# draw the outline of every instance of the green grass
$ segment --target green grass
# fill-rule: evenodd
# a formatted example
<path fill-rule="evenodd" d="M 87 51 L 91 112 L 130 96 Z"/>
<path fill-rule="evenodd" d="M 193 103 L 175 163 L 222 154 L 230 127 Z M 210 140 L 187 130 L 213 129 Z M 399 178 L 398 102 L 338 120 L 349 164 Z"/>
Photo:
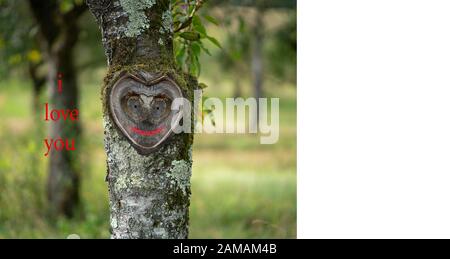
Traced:
<path fill-rule="evenodd" d="M 276 91 L 268 91 L 269 96 L 280 96 L 280 141 L 273 145 L 260 145 L 258 135 L 236 135 L 198 134 L 195 138 L 190 217 L 190 238 L 296 238 L 296 170 L 295 89 L 290 86 L 284 86 Z M 76 233 L 83 238 L 109 238 L 109 218 L 107 188 L 105 180 L 105 155 L 103 149 L 103 134 L 100 97 L 101 70 L 93 81 L 82 80 L 80 114 L 83 130 L 83 139 L 79 146 L 85 151 L 79 156 L 82 170 L 82 188 L 83 218 L 48 220 L 45 193 L 47 158 L 43 156 L 45 150 L 43 140 L 46 135 L 46 124 L 42 121 L 36 123 L 31 113 L 31 88 L 27 81 L 20 82 L 16 80 L 0 82 L 0 174 L 0 238 L 65 238 L 70 234 Z M 210 85 L 206 92 L 208 96 L 226 96 L 229 89 L 224 85 L 214 86 Z"/>

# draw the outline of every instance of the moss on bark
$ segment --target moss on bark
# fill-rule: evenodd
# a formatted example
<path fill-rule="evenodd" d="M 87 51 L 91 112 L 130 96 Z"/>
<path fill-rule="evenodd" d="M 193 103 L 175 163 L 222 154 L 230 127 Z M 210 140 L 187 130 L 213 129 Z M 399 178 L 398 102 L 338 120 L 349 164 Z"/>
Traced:
<path fill-rule="evenodd" d="M 172 47 L 172 37 L 171 22 L 167 17 L 170 0 L 157 0 L 149 7 L 143 8 L 139 6 L 134 12 L 131 5 L 123 7 L 124 0 L 111 0 L 108 8 L 97 8 L 99 0 L 89 0 L 88 5 L 102 28 L 105 51 L 108 59 L 109 68 L 101 91 L 105 136 L 105 148 L 107 155 L 107 163 L 108 171 L 107 180 L 109 188 L 110 200 L 112 238 L 188 238 L 188 227 L 193 134 L 189 133 L 174 134 L 162 144 L 153 152 L 147 155 L 140 155 L 133 147 L 113 122 L 109 108 L 109 94 L 114 83 L 125 73 L 134 74 L 139 71 L 166 75 L 177 83 L 186 98 L 193 104 L 193 90 L 197 88 L 197 83 L 195 79 L 182 73 L 176 69 Z M 130 18 L 130 13 L 141 13 L 145 13 L 146 20 L 141 23 Z M 130 22 L 135 24 L 129 28 Z"/>

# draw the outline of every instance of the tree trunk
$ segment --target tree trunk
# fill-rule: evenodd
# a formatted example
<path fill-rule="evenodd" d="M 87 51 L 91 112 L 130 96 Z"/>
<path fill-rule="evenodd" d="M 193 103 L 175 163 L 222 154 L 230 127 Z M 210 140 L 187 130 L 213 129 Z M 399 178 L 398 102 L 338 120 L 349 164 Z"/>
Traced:
<path fill-rule="evenodd" d="M 234 80 L 234 89 L 233 94 L 234 98 L 242 97 L 242 92 L 241 88 L 242 88 L 241 82 L 241 78 L 240 77 L 236 76 Z M 237 75 L 242 72 L 240 71 L 242 70 L 237 69 L 236 70 L 236 75 Z M 236 67 L 238 67 L 237 65 Z"/>
<path fill-rule="evenodd" d="M 74 64 L 73 54 L 76 43 L 78 39 L 79 29 L 76 22 L 87 6 L 76 6 L 67 13 L 61 13 L 58 1 L 51 1 L 29 0 L 30 8 L 36 20 L 39 30 L 39 34 L 42 44 L 41 48 L 46 62 L 48 66 L 47 80 L 50 99 L 49 104 L 50 108 L 65 109 L 63 110 L 78 108 L 78 86 L 76 77 L 77 73 Z M 76 159 L 76 153 L 79 151 L 59 151 L 51 150 L 50 155 L 47 192 L 50 208 L 50 212 L 52 216 L 56 216 L 63 215 L 68 217 L 72 217 L 79 204 L 79 170 Z M 48 138 L 57 139 L 69 140 L 69 144 L 73 139 L 76 148 L 78 148 L 80 132 L 79 121 L 73 122 L 69 120 L 63 121 L 62 119 L 56 122 L 52 121 L 49 122 L 49 134 Z M 63 88 L 61 93 L 57 92 L 57 82 L 60 78 L 63 83 Z"/>
<path fill-rule="evenodd" d="M 112 117 L 108 103 L 111 89 L 119 76 L 124 72 L 133 73 L 143 72 L 163 74 L 172 79 L 180 88 L 184 95 L 192 104 L 193 98 L 193 90 L 198 86 L 195 80 L 185 75 L 175 68 L 172 42 L 173 33 L 170 8 L 170 0 L 150 0 L 142 1 L 120 0 L 88 0 L 88 5 L 98 22 L 102 31 L 103 43 L 109 67 L 102 92 L 105 140 L 105 148 L 107 156 L 107 181 L 109 186 L 110 208 L 110 218 L 112 238 L 188 238 L 188 217 L 190 198 L 190 182 L 192 159 L 192 147 L 193 135 L 189 133 L 174 134 L 149 154 L 143 155 L 138 152 L 119 129 Z"/>
<path fill-rule="evenodd" d="M 38 116 L 41 114 L 41 108 L 42 108 L 39 101 L 42 90 L 46 82 L 46 80 L 44 76 L 40 76 L 38 72 L 38 69 L 42 62 L 38 63 L 29 62 L 28 67 L 28 73 L 32 81 L 32 99 L 33 97 L 32 104 L 32 110 L 33 114 L 37 117 L 34 119 L 40 120 L 42 116 Z"/>
<path fill-rule="evenodd" d="M 253 29 L 252 52 L 252 61 L 251 65 L 253 77 L 254 96 L 258 101 L 263 95 L 263 38 L 264 40 L 263 34 L 263 30 L 264 26 L 263 22 L 264 10 L 261 8 L 257 8 L 257 12 L 255 16 L 254 28 Z M 256 123 L 257 126 L 259 122 L 259 103 L 257 100 L 257 106 L 256 113 L 254 117 L 255 119 L 253 123 Z"/>
<path fill-rule="evenodd" d="M 50 122 L 50 137 L 54 140 L 59 139 L 68 140 L 69 144 L 73 141 L 75 146 L 75 150 L 50 151 L 50 157 L 48 183 L 48 197 L 53 215 L 64 215 L 70 217 L 74 216 L 75 211 L 78 207 L 79 203 L 80 175 L 79 161 L 77 161 L 77 155 L 79 151 L 80 132 L 79 121 L 61 120 Z M 48 78 L 50 101 L 49 107 L 60 109 L 78 109 L 78 91 L 76 73 L 75 67 L 73 63 L 73 47 L 68 44 L 60 50 L 49 54 L 49 67 Z M 62 87 L 62 91 L 58 92 L 58 87 L 57 82 L 60 78 L 63 82 Z M 70 33 L 75 36 L 78 34 L 78 29 L 73 28 Z"/>

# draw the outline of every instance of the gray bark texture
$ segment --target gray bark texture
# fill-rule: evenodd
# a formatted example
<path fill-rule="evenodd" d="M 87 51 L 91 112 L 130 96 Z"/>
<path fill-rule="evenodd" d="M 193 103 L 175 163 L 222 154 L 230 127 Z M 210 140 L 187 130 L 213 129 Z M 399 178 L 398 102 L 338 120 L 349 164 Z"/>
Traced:
<path fill-rule="evenodd" d="M 190 201 L 190 182 L 192 162 L 192 147 L 193 135 L 188 133 L 174 134 L 149 155 L 140 155 L 124 136 L 112 119 L 108 104 L 110 90 L 120 73 L 125 72 L 144 71 L 152 73 L 165 74 L 177 83 L 188 100 L 193 101 L 193 91 L 197 86 L 196 80 L 177 70 L 174 61 L 172 42 L 173 33 L 170 6 L 170 0 L 88 0 L 87 4 L 94 15 L 102 31 L 103 43 L 108 63 L 108 73 L 105 78 L 102 92 L 104 115 L 105 150 L 107 155 L 107 181 L 109 187 L 111 238 L 188 238 L 189 205 Z"/>

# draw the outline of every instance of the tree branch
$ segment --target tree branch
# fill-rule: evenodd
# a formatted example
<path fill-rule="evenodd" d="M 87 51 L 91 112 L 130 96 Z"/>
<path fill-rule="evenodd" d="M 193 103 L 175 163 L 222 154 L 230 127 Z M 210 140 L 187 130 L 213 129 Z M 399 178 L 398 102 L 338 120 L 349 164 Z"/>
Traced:
<path fill-rule="evenodd" d="M 87 4 L 83 2 L 83 3 L 79 5 L 75 5 L 71 10 L 64 15 L 64 19 L 67 20 L 75 20 L 81 16 L 84 12 L 88 10 L 88 8 Z"/>
<path fill-rule="evenodd" d="M 40 31 L 42 35 L 49 44 L 50 45 L 57 37 L 59 33 L 60 29 L 58 25 L 55 21 L 55 16 L 57 15 L 58 7 L 58 3 L 53 0 L 40 1 L 42 0 L 28 0 L 31 11 L 39 26 Z"/>

